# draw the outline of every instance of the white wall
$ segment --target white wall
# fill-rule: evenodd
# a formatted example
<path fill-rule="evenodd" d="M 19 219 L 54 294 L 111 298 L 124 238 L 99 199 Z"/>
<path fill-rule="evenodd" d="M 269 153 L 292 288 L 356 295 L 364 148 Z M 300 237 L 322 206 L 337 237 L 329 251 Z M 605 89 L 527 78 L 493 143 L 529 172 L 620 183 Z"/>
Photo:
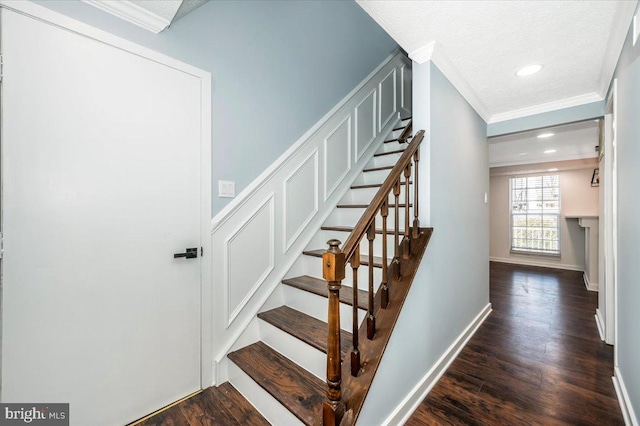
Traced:
<path fill-rule="evenodd" d="M 434 232 L 375 378 L 358 423 L 362 425 L 374 425 L 382 423 L 397 424 L 423 396 L 469 331 L 469 326 L 489 309 L 489 208 L 484 202 L 484 194 L 489 191 L 488 145 L 486 139 L 486 124 L 434 64 L 413 64 L 413 113 L 415 130 L 426 129 L 426 140 L 421 149 L 420 176 L 422 180 L 420 190 L 421 222 L 423 226 L 433 226 Z"/>
<path fill-rule="evenodd" d="M 640 119 L 640 44 L 640 40 L 632 47 L 633 26 L 631 26 L 620 57 L 614 77 L 617 78 L 617 116 L 616 120 L 617 142 L 618 199 L 617 272 L 617 311 L 616 320 L 617 328 L 616 347 L 616 376 L 620 384 L 632 417 L 635 413 L 635 426 L 640 415 L 640 337 L 640 261 Z"/>
<path fill-rule="evenodd" d="M 590 186 L 593 170 L 598 167 L 597 159 L 591 159 L 557 162 L 518 166 L 491 168 L 490 176 L 490 255 L 492 260 L 577 270 L 585 270 L 585 230 L 578 225 L 578 219 L 566 219 L 565 216 L 590 215 L 595 216 L 599 215 L 598 188 Z M 561 210 L 561 257 L 514 254 L 510 252 L 510 234 L 509 183 L 511 177 L 527 175 L 538 175 L 542 174 L 560 174 Z M 558 171 L 550 172 L 548 168 L 557 168 Z"/>

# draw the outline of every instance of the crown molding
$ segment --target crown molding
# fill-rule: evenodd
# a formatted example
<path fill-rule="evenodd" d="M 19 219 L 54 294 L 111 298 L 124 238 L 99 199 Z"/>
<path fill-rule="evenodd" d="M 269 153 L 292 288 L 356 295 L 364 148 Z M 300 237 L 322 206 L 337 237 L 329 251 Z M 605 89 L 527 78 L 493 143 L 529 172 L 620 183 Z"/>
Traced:
<path fill-rule="evenodd" d="M 532 106 L 497 114 L 493 114 L 488 122 L 490 124 L 534 115 L 558 110 L 587 104 L 601 101 L 605 98 L 599 94 L 595 92 L 585 94 L 546 103 Z"/>
<path fill-rule="evenodd" d="M 485 104 L 457 68 L 446 55 L 440 44 L 434 41 L 410 53 L 408 57 L 418 64 L 422 64 L 430 60 L 434 63 L 480 116 L 486 123 L 491 116 Z"/>
<path fill-rule="evenodd" d="M 81 0 L 85 3 L 95 7 L 120 18 L 154 33 L 157 34 L 167 28 L 171 22 L 127 0 Z"/>
<path fill-rule="evenodd" d="M 604 98 L 607 93 L 617 65 L 619 57 L 624 46 L 627 34 L 631 26 L 638 3 L 637 1 L 622 1 L 618 3 L 618 7 L 613 21 L 617 23 L 613 28 L 609 38 L 604 60 L 601 67 L 602 71 L 600 76 L 599 87 L 599 93 Z"/>

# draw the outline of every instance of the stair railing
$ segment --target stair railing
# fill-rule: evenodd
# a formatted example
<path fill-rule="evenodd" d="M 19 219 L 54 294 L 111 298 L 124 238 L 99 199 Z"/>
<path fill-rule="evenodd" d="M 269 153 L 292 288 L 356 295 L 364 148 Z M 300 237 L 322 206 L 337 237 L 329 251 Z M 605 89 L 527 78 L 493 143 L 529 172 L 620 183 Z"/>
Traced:
<path fill-rule="evenodd" d="M 339 294 L 345 274 L 346 264 L 351 264 L 353 276 L 353 345 L 351 355 L 351 373 L 355 378 L 361 370 L 361 362 L 358 344 L 359 339 L 358 296 L 358 270 L 361 264 L 366 262 L 368 267 L 368 301 L 366 322 L 368 340 L 374 339 L 376 331 L 376 319 L 374 315 L 374 242 L 376 233 L 382 233 L 382 254 L 381 307 L 386 309 L 390 299 L 389 269 L 387 239 L 387 220 L 389 212 L 389 197 L 393 193 L 394 225 L 394 237 L 393 258 L 391 262 L 391 276 L 398 280 L 402 275 L 401 260 L 411 257 L 411 240 L 419 238 L 418 179 L 419 148 L 424 136 L 424 131 L 420 130 L 413 138 L 363 214 L 341 249 L 339 240 L 328 240 L 329 249 L 323 254 L 323 278 L 328 282 L 328 335 L 327 358 L 327 399 L 323 404 L 323 425 L 339 425 L 345 413 L 345 405 L 342 399 L 342 371 L 340 329 L 340 309 Z M 402 185 L 404 185 L 405 193 L 404 207 L 405 211 L 403 237 L 401 242 L 399 225 L 401 205 L 399 201 Z M 412 166 L 414 171 L 413 227 L 410 226 L 410 190 Z M 410 121 L 398 139 L 399 143 L 407 143 L 413 127 Z M 363 260 L 360 256 L 360 245 L 365 235 L 368 241 L 368 258 Z M 382 225 L 381 231 L 376 231 L 376 216 L 380 213 Z"/>

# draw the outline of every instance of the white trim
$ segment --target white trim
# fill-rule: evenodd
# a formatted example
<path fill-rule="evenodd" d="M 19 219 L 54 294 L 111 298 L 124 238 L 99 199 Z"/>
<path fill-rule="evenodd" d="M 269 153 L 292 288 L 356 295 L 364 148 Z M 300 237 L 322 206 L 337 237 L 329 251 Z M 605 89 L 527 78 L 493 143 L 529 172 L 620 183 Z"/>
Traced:
<path fill-rule="evenodd" d="M 214 358 L 215 383 L 220 384 L 227 380 L 224 365 L 227 355 L 238 341 L 254 319 L 259 311 L 276 290 L 286 275 L 298 259 L 296 256 L 287 256 L 287 261 L 277 267 L 283 272 L 277 275 L 269 285 L 266 291 L 263 293 L 255 304 L 256 308 L 243 318 L 237 319 L 239 325 L 229 338 L 225 338 L 221 344 L 223 345 Z M 400 121 L 400 116 L 396 120 L 392 120 L 378 136 L 376 142 L 356 169 L 351 171 L 351 173 L 360 173 L 373 156 L 376 151 L 383 143 L 385 138 Z M 296 242 L 301 249 L 309 243 L 315 234 L 309 233 Z M 350 188 L 350 183 L 356 176 L 355 174 L 348 185 L 344 185 L 343 188 L 337 189 L 339 191 L 337 195 L 332 195 L 337 202 Z M 323 214 L 321 211 L 321 217 L 314 219 L 319 223 L 323 223 L 334 210 L 328 208 Z"/>
<path fill-rule="evenodd" d="M 639 425 L 637 416 L 636 415 L 630 398 L 623 380 L 621 372 L 618 366 L 614 366 L 614 375 L 612 378 L 623 416 L 626 425 L 637 426 Z"/>
<path fill-rule="evenodd" d="M 284 249 L 283 253 L 286 253 L 311 221 L 318 211 L 319 201 L 319 149 L 315 148 L 299 165 L 292 173 L 284 179 L 283 184 L 283 241 Z M 289 196 L 287 189 L 287 185 L 291 179 L 297 175 L 301 170 L 313 158 L 314 176 L 314 208 L 300 226 L 288 240 L 287 237 L 287 207 Z"/>
<path fill-rule="evenodd" d="M 453 63 L 446 55 L 440 44 L 434 41 L 410 53 L 409 57 L 418 64 L 422 64 L 430 60 L 434 63 L 480 116 L 486 123 L 491 118 L 491 114 L 482 100 Z"/>
<path fill-rule="evenodd" d="M 614 74 L 616 67 L 626 39 L 627 34 L 631 26 L 635 10 L 637 5 L 637 1 L 620 1 L 618 5 L 614 19 L 615 24 L 612 29 L 609 38 L 604 60 L 601 69 L 599 85 L 599 91 L 603 98 L 607 92 Z"/>
<path fill-rule="evenodd" d="M 514 264 L 521 265 L 541 267 L 557 269 L 577 271 L 584 272 L 583 266 L 567 264 L 549 262 L 527 259 L 534 255 L 523 255 L 523 257 L 512 258 L 494 257 L 490 257 L 490 261 L 502 263 Z"/>
<path fill-rule="evenodd" d="M 495 163 L 490 163 L 489 168 L 502 167 L 520 165 L 535 164 L 539 164 L 555 162 L 575 160 L 593 158 L 597 158 L 597 154 L 587 153 L 589 154 L 575 155 L 567 155 L 551 157 L 543 161 L 539 159 L 526 160 L 520 161 L 511 161 Z M 583 168 L 593 168 L 593 165 L 589 166 Z M 571 170 L 577 170 L 576 168 Z"/>
<path fill-rule="evenodd" d="M 354 161 L 358 162 L 379 134 L 377 124 L 377 111 L 378 107 L 377 103 L 377 93 L 378 91 L 377 86 L 354 108 L 354 129 L 355 151 L 355 157 Z M 358 136 L 358 110 L 373 94 L 373 100 L 372 123 L 373 127 L 372 136 L 370 140 L 366 142 L 365 146 L 360 151 L 358 148 L 359 137 Z"/>
<path fill-rule="evenodd" d="M 405 56 L 399 51 L 393 53 L 375 69 L 336 105 L 306 132 L 286 151 L 252 182 L 245 188 L 227 205 L 211 219 L 211 235 L 221 226 L 238 210 L 249 200 L 251 196 L 267 183 L 269 179 L 279 170 L 299 151 L 311 141 L 313 135 L 333 116 L 364 87 L 375 77 L 378 72 L 393 61 L 406 61 Z"/>
<path fill-rule="evenodd" d="M 223 258 L 226 260 L 224 264 L 223 278 L 225 297 L 225 315 L 227 320 L 226 329 L 231 325 L 237 316 L 242 310 L 275 267 L 275 195 L 272 191 L 264 202 L 259 205 L 240 226 L 233 231 L 229 237 L 225 240 Z M 268 204 L 270 212 L 269 235 L 269 242 L 270 248 L 269 261 L 269 265 L 247 293 L 243 299 L 231 313 L 230 308 L 230 289 L 231 285 L 230 280 L 230 266 L 229 245 L 252 221 Z"/>
<path fill-rule="evenodd" d="M 595 319 L 601 341 L 605 341 L 604 327 L 603 325 L 602 316 L 601 312 L 599 308 L 596 308 L 596 310 Z"/>
<path fill-rule="evenodd" d="M 633 31 L 632 46 L 635 46 L 637 42 L 638 38 L 640 34 L 640 12 L 638 12 L 633 18 Z"/>
<path fill-rule="evenodd" d="M 583 278 L 585 286 L 588 291 L 591 291 L 598 292 L 598 283 L 592 283 L 590 282 L 586 273 L 583 273 Z"/>
<path fill-rule="evenodd" d="M 339 125 L 335 127 L 323 141 L 324 159 L 324 201 L 325 203 L 333 194 L 343 180 L 350 171 L 352 167 L 352 160 L 351 156 L 352 150 L 352 116 L 350 113 Z M 348 130 L 347 153 L 347 168 L 336 181 L 331 188 L 327 188 L 327 181 L 328 177 L 327 172 L 327 165 L 329 160 L 328 155 L 328 139 L 335 134 L 335 132 L 347 121 Z"/>
<path fill-rule="evenodd" d="M 397 75 L 396 68 L 395 68 L 382 79 L 378 85 L 378 94 L 379 92 L 378 101 L 378 126 L 376 136 L 397 113 Z M 382 114 L 383 90 L 382 89 L 383 84 L 393 73 L 393 107 L 394 109 L 388 117 L 382 122 L 383 119 Z"/>
<path fill-rule="evenodd" d="M 201 83 L 201 194 L 201 246 L 205 255 L 201 257 L 201 358 L 200 362 L 201 374 L 201 387 L 206 388 L 212 385 L 214 376 L 210 361 L 213 355 L 212 316 L 213 317 L 211 244 L 209 230 L 211 211 L 211 122 L 212 118 L 211 109 L 211 73 L 111 34 L 31 2 L 19 0 L 0 0 L 0 7 L 52 24 L 97 41 L 185 73 L 200 79 Z"/>
<path fill-rule="evenodd" d="M 538 174 L 548 172 L 548 165 L 545 169 L 537 168 L 527 170 L 509 171 L 494 171 L 495 169 L 490 171 L 490 177 L 507 176 L 517 176 Z M 588 169 L 592 170 L 598 167 L 597 161 L 596 161 L 592 163 L 584 163 L 573 165 L 569 165 L 565 166 L 559 165 L 557 166 L 555 165 L 553 166 L 558 169 L 553 173 L 558 172 L 580 170 L 584 170 Z M 544 164 L 548 162 L 536 162 L 534 163 L 522 163 L 525 164 Z M 554 163 L 554 161 L 551 161 L 547 163 Z M 597 157 L 589 157 L 594 159 Z M 491 166 L 492 169 L 495 166 Z"/>
<path fill-rule="evenodd" d="M 601 101 L 605 98 L 596 92 L 589 93 L 545 103 L 505 112 L 501 113 L 493 114 L 488 122 L 490 124 L 529 116 L 558 110 L 573 107 L 584 105 Z"/>
<path fill-rule="evenodd" d="M 127 0 L 82 0 L 83 2 L 99 9 L 156 34 L 160 33 L 170 25 L 171 21 L 168 20 Z"/>
<path fill-rule="evenodd" d="M 448 368 L 468 342 L 492 311 L 491 302 L 485 306 L 443 354 L 434 365 L 412 390 L 383 422 L 382 425 L 397 425 L 406 423 L 410 417 Z"/>

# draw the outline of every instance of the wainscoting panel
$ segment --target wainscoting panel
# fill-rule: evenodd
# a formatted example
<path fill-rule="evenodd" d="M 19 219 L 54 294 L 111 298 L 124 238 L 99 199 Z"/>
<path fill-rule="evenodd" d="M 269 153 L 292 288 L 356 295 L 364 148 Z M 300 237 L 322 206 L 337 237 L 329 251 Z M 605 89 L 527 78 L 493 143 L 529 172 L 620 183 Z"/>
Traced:
<path fill-rule="evenodd" d="M 252 216 L 236 230 L 228 239 L 225 246 L 224 256 L 226 260 L 224 273 L 227 307 L 226 323 L 228 327 L 251 297 L 273 269 L 275 257 L 274 236 L 275 232 L 274 211 L 274 194 L 272 193 Z M 265 236 L 262 238 L 255 238 L 258 236 Z"/>
<path fill-rule="evenodd" d="M 297 167 L 294 171 L 284 182 L 284 240 L 285 252 L 287 251 L 309 222 L 318 211 L 318 150 L 316 149 L 308 158 Z"/>
<path fill-rule="evenodd" d="M 399 121 L 400 99 L 399 92 L 400 68 L 410 66 L 410 61 L 400 52 L 388 58 L 297 141 L 293 141 L 288 150 L 211 220 L 211 259 L 214 357 L 211 361 L 215 372 L 214 384 L 222 383 L 228 379 L 229 370 L 226 366 L 226 355 L 237 342 L 251 341 L 251 325 L 257 313 L 283 295 L 276 290 L 285 275 L 296 261 L 313 236 L 349 188 L 352 181 L 371 159 L 384 138 Z M 384 91 L 384 121 L 379 121 L 379 90 Z M 379 124 L 388 122 L 380 132 Z M 397 105 L 391 105 L 395 96 Z"/>
<path fill-rule="evenodd" d="M 333 193 L 339 184 L 351 168 L 351 127 L 352 125 L 351 114 L 324 140 L 324 201 L 326 201 Z"/>
<path fill-rule="evenodd" d="M 359 161 L 363 154 L 374 140 L 377 134 L 376 129 L 376 105 L 377 91 L 373 90 L 355 109 L 355 135 L 356 145 L 355 162 Z"/>
<path fill-rule="evenodd" d="M 401 98 L 400 105 L 401 109 L 407 111 L 411 111 L 412 107 L 412 71 L 410 66 L 404 66 L 400 68 L 401 76 L 400 80 L 401 84 Z"/>
<path fill-rule="evenodd" d="M 381 131 L 384 126 L 390 121 L 397 112 L 396 79 L 396 71 L 395 69 L 391 71 L 379 85 L 379 108 L 378 131 Z"/>

